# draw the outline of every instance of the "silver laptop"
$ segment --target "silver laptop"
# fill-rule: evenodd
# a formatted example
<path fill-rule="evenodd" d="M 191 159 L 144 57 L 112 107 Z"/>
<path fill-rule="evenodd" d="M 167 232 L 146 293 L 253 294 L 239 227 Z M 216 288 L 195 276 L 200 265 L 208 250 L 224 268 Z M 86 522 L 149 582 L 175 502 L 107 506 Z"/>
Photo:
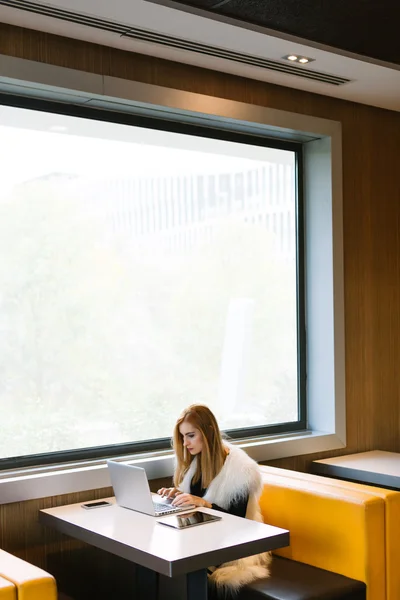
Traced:
<path fill-rule="evenodd" d="M 171 506 L 171 500 L 165 499 L 159 497 L 155 500 L 152 495 L 149 486 L 145 470 L 142 468 L 113 461 L 107 459 L 107 465 L 117 504 L 122 507 L 153 516 L 161 516 L 189 510 L 193 508 L 193 505 L 186 505 L 183 507 L 177 507 Z"/>

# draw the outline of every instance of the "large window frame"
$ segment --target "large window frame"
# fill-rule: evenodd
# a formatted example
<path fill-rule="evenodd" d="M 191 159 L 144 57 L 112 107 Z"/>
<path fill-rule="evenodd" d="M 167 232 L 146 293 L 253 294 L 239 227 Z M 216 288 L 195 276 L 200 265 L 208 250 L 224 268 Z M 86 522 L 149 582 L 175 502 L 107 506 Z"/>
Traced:
<path fill-rule="evenodd" d="M 151 116 L 168 120 L 175 115 L 182 122 L 190 121 L 220 128 L 297 141 L 303 144 L 305 225 L 305 305 L 307 336 L 307 430 L 300 432 L 234 441 L 256 461 L 262 462 L 291 457 L 339 450 L 346 447 L 346 392 L 343 234 L 343 172 L 342 125 L 340 121 L 303 114 L 294 108 L 290 111 L 123 79 L 2 55 L 0 59 L 0 91 L 22 97 L 53 99 L 77 106 L 84 105 L 132 114 Z M 104 458 L 84 461 L 4 470 L 0 472 L 0 505 L 109 487 L 110 483 Z M 118 460 L 143 466 L 149 479 L 170 477 L 174 470 L 173 452 L 169 450 L 122 456 Z"/>
<path fill-rule="evenodd" d="M 290 151 L 295 154 L 296 206 L 296 289 L 297 311 L 297 368 L 298 378 L 297 385 L 298 413 L 299 417 L 297 421 L 277 424 L 235 429 L 224 431 L 233 440 L 254 439 L 307 431 L 306 376 L 306 334 L 305 293 L 305 246 L 303 180 L 303 144 L 299 141 L 291 141 L 271 136 L 244 132 L 239 130 L 219 128 L 217 124 L 201 125 L 187 118 L 182 123 L 175 114 L 169 119 L 94 108 L 6 94 L 0 94 L 0 105 L 89 119 L 207 138 Z M 152 440 L 70 450 L 0 459 L 0 470 L 23 468 L 40 465 L 47 465 L 85 461 L 113 456 L 120 456 L 168 450 L 170 446 L 170 437 Z"/>

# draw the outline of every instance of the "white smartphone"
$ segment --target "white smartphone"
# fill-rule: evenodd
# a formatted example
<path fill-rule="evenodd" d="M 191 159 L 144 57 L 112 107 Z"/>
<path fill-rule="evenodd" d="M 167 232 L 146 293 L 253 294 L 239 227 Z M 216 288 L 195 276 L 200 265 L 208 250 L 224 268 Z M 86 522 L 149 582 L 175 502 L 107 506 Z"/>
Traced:
<path fill-rule="evenodd" d="M 82 504 L 81 506 L 86 509 L 91 509 L 109 506 L 113 506 L 111 502 L 100 500 L 102 501 L 95 501 Z"/>

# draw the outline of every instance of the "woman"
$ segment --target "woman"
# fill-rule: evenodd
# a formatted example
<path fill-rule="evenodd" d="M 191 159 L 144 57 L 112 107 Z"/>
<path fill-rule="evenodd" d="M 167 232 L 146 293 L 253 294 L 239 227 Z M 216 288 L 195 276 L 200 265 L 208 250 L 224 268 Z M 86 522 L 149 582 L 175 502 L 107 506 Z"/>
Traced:
<path fill-rule="evenodd" d="M 205 507 L 263 522 L 258 502 L 262 488 L 262 478 L 257 464 L 241 449 L 223 440 L 215 417 L 208 407 L 201 405 L 192 405 L 186 409 L 176 423 L 173 436 L 173 444 L 177 461 L 174 477 L 174 488 L 162 488 L 157 492 L 163 496 L 174 498 L 172 504 L 176 506 L 191 504 L 197 507 Z M 220 588 L 236 591 L 243 585 L 255 580 L 269 575 L 270 552 L 225 563 L 211 570 L 210 581 Z"/>

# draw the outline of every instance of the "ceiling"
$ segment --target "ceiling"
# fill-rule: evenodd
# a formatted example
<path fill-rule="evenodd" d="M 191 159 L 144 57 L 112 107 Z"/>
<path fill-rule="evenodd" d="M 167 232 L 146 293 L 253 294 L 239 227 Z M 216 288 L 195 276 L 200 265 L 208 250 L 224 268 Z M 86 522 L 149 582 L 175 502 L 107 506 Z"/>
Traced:
<path fill-rule="evenodd" d="M 263 12 L 262 5 L 278 6 L 277 0 L 232 0 L 219 7 L 219 11 L 231 9 L 230 17 L 197 7 L 215 4 L 212 0 L 190 0 L 195 7 L 171 0 L 51 0 L 45 3 L 38 0 L 0 0 L 0 22 L 34 29 L 180 62 L 280 85 L 393 110 L 400 111 L 400 65 L 385 60 L 362 56 L 356 52 L 330 47 L 328 35 L 337 35 L 343 30 L 343 40 L 351 38 L 347 28 L 337 24 L 321 27 L 324 32 L 322 41 L 306 40 L 304 36 L 320 30 L 317 17 L 308 23 L 306 17 L 296 18 L 301 8 L 311 5 L 311 0 L 282 0 L 285 9 L 279 18 L 276 10 L 275 26 L 280 25 L 284 32 L 238 20 L 232 17 L 233 11 L 240 11 L 242 17 L 256 19 Z M 282 57 L 292 52 L 315 59 L 307 67 L 289 65 L 293 72 L 282 72 L 289 64 Z M 394 58 L 399 52 L 392 36 L 384 48 Z M 345 0 L 318 0 L 321 6 L 346 6 Z M 373 6 L 377 0 L 347 0 L 349 5 Z M 349 80 L 342 85 L 333 85 L 329 80 L 332 76 Z M 354 31 L 354 39 L 359 43 L 366 39 L 366 34 Z M 48 16 L 27 10 L 29 6 L 53 14 Z M 394 30 L 396 19 L 390 23 L 392 13 L 386 17 L 389 26 Z M 63 18 L 53 16 L 56 10 L 66 11 Z M 102 20 L 100 25 L 88 24 L 88 19 Z M 126 33 L 134 28 L 137 36 L 131 37 Z M 309 29 L 300 32 L 300 22 Z M 327 74 L 325 82 L 319 75 Z M 148 32 L 141 38 L 137 33 Z M 188 48 L 188 42 L 196 47 Z M 287 33 L 291 21 L 292 29 Z M 71 14 L 76 22 L 71 22 Z"/>
<path fill-rule="evenodd" d="M 176 0 L 176 3 L 204 9 L 214 14 L 229 17 L 299 37 L 315 42 L 361 55 L 400 65 L 400 45 L 398 35 L 400 19 L 400 0 L 250 0 Z"/>

